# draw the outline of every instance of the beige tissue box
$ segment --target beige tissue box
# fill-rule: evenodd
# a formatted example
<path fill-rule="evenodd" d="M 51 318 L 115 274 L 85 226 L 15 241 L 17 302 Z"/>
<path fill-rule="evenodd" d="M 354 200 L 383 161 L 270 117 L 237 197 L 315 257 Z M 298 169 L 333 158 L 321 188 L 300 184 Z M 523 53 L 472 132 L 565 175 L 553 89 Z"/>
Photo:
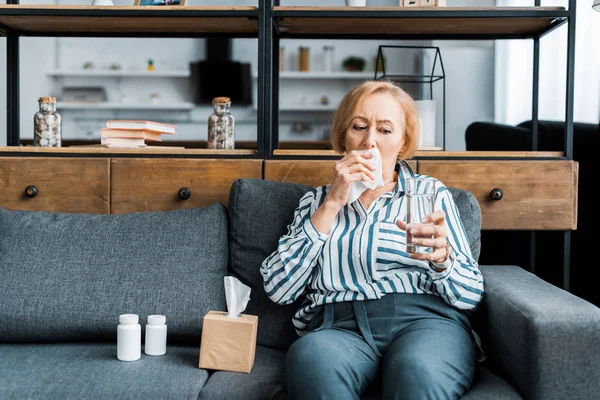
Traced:
<path fill-rule="evenodd" d="M 229 318 L 225 312 L 210 311 L 204 316 L 200 350 L 199 368 L 206 369 L 230 371 L 249 373 L 253 367 L 256 347 L 258 316 L 242 314 L 239 318 Z"/>

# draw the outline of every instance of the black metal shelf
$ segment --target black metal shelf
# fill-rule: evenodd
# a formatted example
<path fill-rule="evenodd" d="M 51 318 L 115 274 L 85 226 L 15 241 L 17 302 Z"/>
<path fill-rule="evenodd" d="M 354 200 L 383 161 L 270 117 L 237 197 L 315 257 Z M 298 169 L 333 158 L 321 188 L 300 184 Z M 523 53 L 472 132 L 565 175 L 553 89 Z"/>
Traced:
<path fill-rule="evenodd" d="M 377 39 L 405 39 L 438 40 L 449 39 L 458 40 L 525 39 L 538 38 L 564 24 L 569 19 L 569 12 L 561 7 L 455 7 L 408 9 L 393 7 L 273 7 L 273 17 L 276 23 L 277 35 L 282 38 L 332 38 Z M 356 23 L 359 18 L 361 23 Z"/>
<path fill-rule="evenodd" d="M 570 0 L 568 9 L 561 7 L 541 7 L 538 0 L 533 7 L 430 7 L 414 8 L 392 7 L 329 7 L 279 6 L 279 0 L 265 0 L 272 5 L 265 5 L 264 51 L 267 56 L 263 71 L 265 88 L 264 109 L 264 122 L 269 132 L 266 136 L 264 154 L 268 157 L 273 156 L 273 151 L 278 148 L 279 104 L 279 48 L 281 39 L 297 38 L 320 39 L 393 39 L 446 40 L 450 39 L 473 40 L 531 39 L 534 43 L 534 67 L 539 65 L 539 39 L 564 24 L 568 25 L 568 51 L 565 156 L 572 159 L 573 74 L 576 0 Z M 534 122 L 533 131 L 532 150 L 537 150 L 537 133 L 539 82 L 539 73 L 534 69 L 532 118 Z"/>
<path fill-rule="evenodd" d="M 257 7 L 171 7 L 106 6 L 108 7 L 86 6 L 0 5 L 0 35 L 68 37 L 203 37 L 212 36 L 257 38 L 259 13 Z"/>
<path fill-rule="evenodd" d="M 318 39 L 386 39 L 419 40 L 481 40 L 528 39 L 533 41 L 533 54 L 532 151 L 537 151 L 538 128 L 540 39 L 562 25 L 567 24 L 567 67 L 565 135 L 563 156 L 549 159 L 573 160 L 573 124 L 576 0 L 569 0 L 568 11 L 561 7 L 541 7 L 540 0 L 534 0 L 534 7 L 488 8 L 480 7 L 403 9 L 398 7 L 367 7 L 363 8 L 341 7 L 279 7 L 279 0 L 264 0 L 271 4 L 264 9 L 265 17 L 263 49 L 269 59 L 263 66 L 265 90 L 261 108 L 264 112 L 264 125 L 269 132 L 265 137 L 264 158 L 277 159 L 330 159 L 330 156 L 293 155 L 274 152 L 278 147 L 279 108 L 279 53 L 280 39 L 295 38 Z M 571 231 L 564 231 L 563 288 L 569 291 L 570 281 L 570 251 Z M 418 159 L 446 159 L 441 152 L 439 156 L 423 157 Z M 535 251 L 535 232 L 532 232 L 531 245 L 533 255 Z M 532 255 L 530 268 L 534 271 L 535 259 Z M 482 156 L 482 160 L 495 159 Z M 521 160 L 530 158 L 517 157 Z"/>
<path fill-rule="evenodd" d="M 84 150 L 80 147 L 48 148 L 35 148 L 20 146 L 12 146 L 8 147 L 0 147 L 0 157 L 33 157 L 56 158 L 141 158 L 163 158 L 206 159 L 258 159 L 256 151 L 234 151 L 221 153 L 206 151 L 194 151 L 194 149 L 162 149 L 159 151 L 130 151 L 127 149 L 101 149 L 88 148 Z"/>
<path fill-rule="evenodd" d="M 108 7 L 88 6 L 45 6 L 17 5 L 19 0 L 7 0 L 8 5 L 0 5 L 0 36 L 7 36 L 7 145 L 18 146 L 20 141 L 19 116 L 19 36 L 82 37 L 206 37 L 214 36 L 258 39 L 258 92 L 257 151 L 252 155 L 227 155 L 217 157 L 203 154 L 157 154 L 150 157 L 249 158 L 276 159 L 313 159 L 312 155 L 281 155 L 274 152 L 278 147 L 279 105 L 279 40 L 287 38 L 326 39 L 474 40 L 532 39 L 534 44 L 532 152 L 537 150 L 539 86 L 539 39 L 564 24 L 568 26 L 565 136 L 563 157 L 551 158 L 572 160 L 573 148 L 573 121 L 576 0 L 569 0 L 568 10 L 561 7 L 540 7 L 540 0 L 535 0 L 534 7 L 456 7 L 407 9 L 398 7 L 279 7 L 279 0 L 258 0 L 259 7 L 160 7 L 112 6 Z M 570 231 L 564 231 L 564 254 L 563 287 L 568 290 L 570 263 Z M 0 155 L 18 155 L 18 150 L 11 152 L 4 148 Z M 441 152 L 430 159 L 447 159 Z M 329 159 L 334 155 L 321 155 L 314 158 Z M 68 154 L 56 152 L 56 157 Z"/>

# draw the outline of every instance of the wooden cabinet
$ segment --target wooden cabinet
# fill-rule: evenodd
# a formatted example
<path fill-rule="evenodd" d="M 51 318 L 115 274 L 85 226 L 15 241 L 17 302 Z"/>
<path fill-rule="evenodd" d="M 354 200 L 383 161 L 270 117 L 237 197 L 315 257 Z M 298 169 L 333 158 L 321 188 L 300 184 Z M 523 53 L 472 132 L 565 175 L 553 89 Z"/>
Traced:
<path fill-rule="evenodd" d="M 38 157 L 0 157 L 0 207 L 7 209 L 35 210 L 83 213 L 117 213 L 151 211 L 163 211 L 182 208 L 201 207 L 217 202 L 227 205 L 231 186 L 237 178 L 262 178 L 262 160 L 185 159 L 169 158 L 88 158 Z"/>
<path fill-rule="evenodd" d="M 482 229 L 492 230 L 574 230 L 577 226 L 577 202 L 578 162 L 569 160 L 425 160 L 418 162 L 418 172 L 437 178 L 447 186 L 461 188 L 472 192 L 480 203 L 482 214 Z"/>
<path fill-rule="evenodd" d="M 0 208 L 12 209 L 97 213 L 115 213 L 157 211 L 206 206 L 218 201 L 227 206 L 231 186 L 236 179 L 243 178 L 263 179 L 317 186 L 332 183 L 335 160 L 293 160 L 160 158 L 0 157 Z M 439 178 L 446 186 L 465 189 L 474 194 L 480 204 L 482 212 L 482 230 L 575 230 L 577 226 L 578 162 L 570 160 L 462 160 L 410 160 L 409 164 L 416 172 Z"/>
<path fill-rule="evenodd" d="M 109 164 L 108 159 L 80 158 L 23 157 L 0 157 L 0 207 L 7 209 L 36 210 L 81 213 L 110 213 Z"/>
<path fill-rule="evenodd" d="M 569 160 L 468 160 L 410 160 L 409 164 L 418 173 L 432 176 L 442 181 L 446 186 L 465 189 L 474 194 L 480 204 L 482 213 L 482 229 L 491 230 L 573 230 L 577 228 L 577 206 L 578 162 Z M 264 179 L 318 186 L 332 182 L 334 160 L 265 160 Z"/>
<path fill-rule="evenodd" d="M 265 160 L 264 179 L 282 182 L 289 182 L 313 186 L 321 186 L 331 183 L 333 178 L 333 170 L 336 160 Z"/>
<path fill-rule="evenodd" d="M 158 158 L 154 159 L 144 158 L 113 158 L 111 162 L 111 213 L 139 212 L 144 211 L 157 211 L 206 206 L 216 202 L 220 202 L 227 206 L 231 186 L 236 179 L 243 178 L 253 178 L 262 179 L 262 160 L 188 159 Z"/>

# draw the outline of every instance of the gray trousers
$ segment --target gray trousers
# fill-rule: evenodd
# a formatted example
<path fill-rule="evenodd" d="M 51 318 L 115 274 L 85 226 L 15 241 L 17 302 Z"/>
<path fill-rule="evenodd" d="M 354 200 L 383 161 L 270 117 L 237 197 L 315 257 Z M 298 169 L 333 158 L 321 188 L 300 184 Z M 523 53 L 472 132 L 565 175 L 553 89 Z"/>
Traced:
<path fill-rule="evenodd" d="M 311 323 L 316 329 L 296 341 L 287 352 L 284 376 L 284 384 L 290 400 L 337 399 L 359 399 L 376 380 L 381 380 L 381 399 L 457 399 L 463 396 L 471 385 L 475 376 L 477 349 L 471 333 L 470 323 L 465 315 L 448 305 L 440 297 L 424 294 L 388 294 L 378 300 L 359 301 L 329 304 L 321 308 L 320 313 Z"/>

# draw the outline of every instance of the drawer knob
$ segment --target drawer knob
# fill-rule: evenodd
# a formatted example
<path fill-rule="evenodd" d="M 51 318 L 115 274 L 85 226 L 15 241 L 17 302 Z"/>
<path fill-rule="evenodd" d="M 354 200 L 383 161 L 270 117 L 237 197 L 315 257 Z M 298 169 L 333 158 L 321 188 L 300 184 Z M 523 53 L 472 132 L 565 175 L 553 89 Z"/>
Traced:
<path fill-rule="evenodd" d="M 34 198 L 38 193 L 38 189 L 34 186 L 32 185 L 30 185 L 25 188 L 25 195 L 30 198 Z"/>
<path fill-rule="evenodd" d="M 496 201 L 498 201 L 502 199 L 504 194 L 503 193 L 502 189 L 498 188 L 494 188 L 491 192 L 491 198 Z"/>
<path fill-rule="evenodd" d="M 178 197 L 182 200 L 186 200 L 190 198 L 191 196 L 191 192 L 189 188 L 184 187 L 178 190 Z"/>

